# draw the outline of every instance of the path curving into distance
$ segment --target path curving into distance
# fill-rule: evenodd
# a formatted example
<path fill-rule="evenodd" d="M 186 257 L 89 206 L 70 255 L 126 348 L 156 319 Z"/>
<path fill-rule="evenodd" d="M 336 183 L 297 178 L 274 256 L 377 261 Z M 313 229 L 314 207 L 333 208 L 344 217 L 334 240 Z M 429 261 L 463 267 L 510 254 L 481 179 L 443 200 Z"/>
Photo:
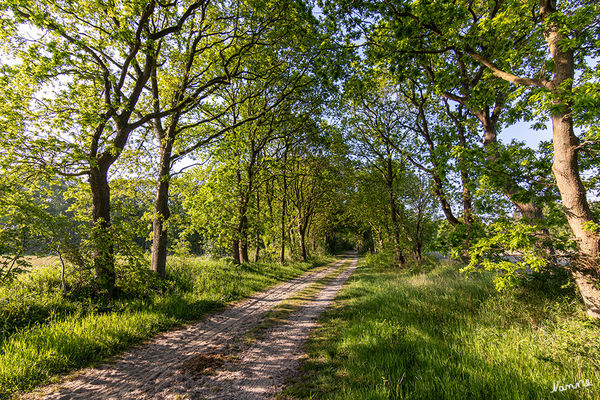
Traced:
<path fill-rule="evenodd" d="M 283 389 L 287 378 L 294 375 L 297 370 L 302 352 L 302 346 L 317 323 L 318 317 L 329 306 L 344 283 L 357 267 L 357 255 L 352 255 L 333 263 L 323 270 L 308 273 L 237 303 L 221 312 L 215 313 L 198 322 L 180 329 L 161 334 L 142 345 L 124 354 L 116 361 L 97 368 L 86 369 L 72 379 L 42 389 L 23 397 L 29 399 L 77 400 L 104 399 L 118 400 L 125 399 L 153 400 L 172 399 L 268 399 Z M 307 297 L 285 321 L 270 327 L 255 340 L 245 343 L 244 339 L 259 326 L 268 312 L 286 300 L 310 287 L 315 289 L 318 293 Z"/>

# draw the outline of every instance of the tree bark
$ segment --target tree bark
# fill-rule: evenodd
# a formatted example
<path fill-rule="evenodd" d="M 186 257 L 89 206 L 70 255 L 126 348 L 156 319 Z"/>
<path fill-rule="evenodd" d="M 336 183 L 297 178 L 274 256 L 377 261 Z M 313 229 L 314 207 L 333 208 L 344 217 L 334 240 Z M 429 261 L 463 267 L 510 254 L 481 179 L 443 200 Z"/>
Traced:
<path fill-rule="evenodd" d="M 440 168 L 439 161 L 435 153 L 435 146 L 429 132 L 427 119 L 426 117 L 423 103 L 419 103 L 414 97 L 412 101 L 419 111 L 419 117 L 422 125 L 420 131 L 421 135 L 427 143 L 431 161 L 434 168 L 429 172 L 432 177 L 434 185 L 434 193 L 440 203 L 443 212 L 448 222 L 453 226 L 461 225 L 461 223 L 454 215 L 450 204 L 444 191 L 442 179 L 440 175 Z"/>
<path fill-rule="evenodd" d="M 92 197 L 93 239 L 94 244 L 93 263 L 95 274 L 95 279 L 99 289 L 107 292 L 108 296 L 112 297 L 114 295 L 115 281 L 115 265 L 114 246 L 110 211 L 111 207 L 110 198 L 110 188 L 108 182 L 108 169 L 110 164 L 97 163 L 100 165 L 93 166 L 90 171 L 89 181 Z"/>
<path fill-rule="evenodd" d="M 286 232 L 286 223 L 287 201 L 287 181 L 285 167 L 286 157 L 286 153 L 284 153 L 284 165 L 282 181 L 283 187 L 282 203 L 281 224 L 281 234 L 280 257 L 280 262 L 282 265 L 285 261 L 285 254 Z"/>
<path fill-rule="evenodd" d="M 568 97 L 571 92 L 575 72 L 574 53 L 573 49 L 561 49 L 561 41 L 565 38 L 556 24 L 550 24 L 544 32 L 545 39 L 553 58 L 555 67 L 554 76 L 550 89 L 554 96 L 551 114 L 553 129 L 554 160 L 552 168 L 561 197 L 564 213 L 571 229 L 577 241 L 580 257 L 573 275 L 575 281 L 585 302 L 588 314 L 593 318 L 600 319 L 600 290 L 594 287 L 593 283 L 599 283 L 600 271 L 600 261 L 599 257 L 600 239 L 596 234 L 585 228 L 588 223 L 594 222 L 582 181 L 579 172 L 578 152 L 579 140 L 574 134 L 571 103 Z M 551 14 L 556 13 L 556 0 L 541 0 L 540 14 L 545 22 Z"/>
<path fill-rule="evenodd" d="M 308 257 L 306 247 L 305 240 L 306 228 L 300 221 L 298 224 L 298 230 L 300 242 L 301 257 L 302 261 L 306 261 Z"/>
<path fill-rule="evenodd" d="M 466 225 L 471 226 L 474 218 L 474 213 L 472 199 L 472 195 L 470 189 L 470 177 L 468 171 L 468 165 L 462 153 L 458 158 L 458 166 L 460 170 L 462 189 L 463 218 Z M 453 121 L 457 129 L 459 141 L 459 143 L 464 152 L 468 147 L 465 131 L 464 120 L 465 117 L 462 109 L 462 105 L 460 105 L 456 116 L 451 112 L 447 103 L 446 104 L 447 113 Z"/>
<path fill-rule="evenodd" d="M 257 244 L 255 249 L 254 260 L 255 263 L 259 261 L 260 253 L 260 245 L 258 240 L 257 239 Z"/>
<path fill-rule="evenodd" d="M 424 202 L 423 197 L 419 197 L 417 204 L 417 217 L 415 229 L 415 234 L 414 257 L 416 262 L 419 263 L 422 261 L 423 234 L 423 224 Z"/>
<path fill-rule="evenodd" d="M 164 279 L 166 275 L 167 248 L 168 240 L 167 223 L 170 216 L 170 211 L 168 202 L 169 198 L 170 172 L 170 168 L 172 145 L 171 140 L 167 140 L 160 145 L 161 149 L 161 155 L 158 174 L 158 179 L 154 204 L 153 229 L 153 234 L 151 258 L 151 269 Z"/>
<path fill-rule="evenodd" d="M 581 255 L 586 258 L 598 259 L 600 243 L 598 236 L 585 229 L 585 225 L 593 220 L 586 194 L 579 172 L 578 153 L 579 139 L 574 135 L 571 104 L 567 97 L 571 92 L 575 69 L 573 49 L 560 50 L 560 43 L 564 36 L 555 24 L 551 24 L 546 30 L 544 34 L 547 43 L 554 60 L 555 72 L 551 90 L 555 96 L 551 114 L 553 129 L 554 163 L 552 167 L 561 197 L 566 218 L 578 242 Z M 556 12 L 556 1 L 544 0 L 541 7 L 541 17 L 545 20 L 552 14 Z"/>
<path fill-rule="evenodd" d="M 258 228 L 257 227 L 255 234 L 255 246 L 254 263 L 258 262 L 260 253 L 261 241 L 260 233 Z M 260 193 L 261 192 L 257 191 L 256 196 L 256 205 L 257 211 L 258 209 L 260 213 Z"/>
<path fill-rule="evenodd" d="M 390 213 L 392 225 L 392 231 L 394 242 L 395 260 L 398 266 L 401 267 L 405 264 L 405 259 L 401 248 L 400 241 L 400 233 L 397 216 L 397 206 L 394 192 L 393 187 L 394 179 L 394 175 L 392 165 L 392 159 L 388 157 L 387 162 L 387 171 L 386 182 L 388 190 L 389 195 L 390 207 Z"/>
<path fill-rule="evenodd" d="M 240 264 L 240 242 L 236 235 L 232 240 L 231 254 L 234 262 L 236 264 Z"/>
<path fill-rule="evenodd" d="M 249 263 L 248 248 L 248 220 L 246 212 L 246 207 L 243 207 L 241 212 L 242 214 L 240 218 L 240 222 L 238 232 L 240 236 L 240 243 L 239 247 L 240 255 L 240 263 Z"/>

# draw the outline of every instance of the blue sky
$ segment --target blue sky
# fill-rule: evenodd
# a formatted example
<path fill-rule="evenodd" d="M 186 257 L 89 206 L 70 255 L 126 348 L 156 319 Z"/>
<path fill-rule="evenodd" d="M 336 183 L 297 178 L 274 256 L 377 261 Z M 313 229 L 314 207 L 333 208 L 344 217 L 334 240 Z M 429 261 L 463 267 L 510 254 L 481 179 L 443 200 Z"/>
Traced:
<path fill-rule="evenodd" d="M 551 123 L 546 123 L 547 126 L 545 130 L 535 130 L 531 128 L 531 124 L 528 122 L 520 122 L 509 127 L 503 128 L 499 135 L 499 139 L 506 144 L 510 143 L 512 139 L 524 142 L 529 147 L 533 149 L 537 149 L 540 142 L 543 141 L 550 141 L 552 138 L 552 132 Z"/>

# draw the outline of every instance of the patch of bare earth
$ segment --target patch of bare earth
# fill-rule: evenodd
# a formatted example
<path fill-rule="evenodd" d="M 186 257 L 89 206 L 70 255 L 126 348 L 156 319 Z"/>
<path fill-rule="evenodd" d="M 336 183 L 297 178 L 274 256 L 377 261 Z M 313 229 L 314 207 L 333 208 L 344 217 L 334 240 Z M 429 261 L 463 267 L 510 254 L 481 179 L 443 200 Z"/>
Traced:
<path fill-rule="evenodd" d="M 199 322 L 178 330 L 159 335 L 147 343 L 121 356 L 116 362 L 84 370 L 73 379 L 48 387 L 23 397 L 30 399 L 40 398 L 65 400 L 88 399 L 262 399 L 269 398 L 282 389 L 286 380 L 297 369 L 301 353 L 301 347 L 316 324 L 319 315 L 331 302 L 340 288 L 356 267 L 356 258 L 351 264 L 332 280 L 312 299 L 304 304 L 300 310 L 289 317 L 286 323 L 273 327 L 249 346 L 242 345 L 244 336 L 258 326 L 268 311 L 337 269 L 345 261 L 340 261 L 321 271 L 307 273 L 295 279 L 258 294 L 223 311 L 212 315 Z"/>

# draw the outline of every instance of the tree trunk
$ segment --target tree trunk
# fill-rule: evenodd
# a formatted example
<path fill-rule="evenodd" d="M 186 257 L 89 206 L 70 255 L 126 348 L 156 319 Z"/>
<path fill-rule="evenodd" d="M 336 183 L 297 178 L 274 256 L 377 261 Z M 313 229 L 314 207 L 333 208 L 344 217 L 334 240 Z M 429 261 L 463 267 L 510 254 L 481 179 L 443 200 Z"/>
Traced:
<path fill-rule="evenodd" d="M 89 180 L 92 196 L 93 238 L 94 245 L 93 264 L 95 272 L 96 283 L 99 289 L 107 292 L 108 296 L 112 297 L 114 294 L 115 278 L 115 263 L 114 246 L 110 210 L 110 188 L 108 182 L 108 171 L 109 165 L 98 165 L 92 167 L 90 171 Z"/>
<path fill-rule="evenodd" d="M 161 158 L 159 168 L 156 197 L 154 203 L 153 230 L 153 234 L 151 258 L 151 269 L 164 279 L 166 275 L 167 248 L 168 240 L 167 223 L 170 216 L 169 204 L 170 166 L 171 153 L 172 147 L 170 141 L 161 145 Z"/>
<path fill-rule="evenodd" d="M 306 226 L 304 226 L 299 221 L 298 226 L 298 230 L 300 242 L 301 257 L 302 261 L 306 261 L 307 259 L 307 254 L 305 240 Z"/>
<path fill-rule="evenodd" d="M 584 301 L 588 315 L 592 318 L 596 319 L 600 318 L 600 290 L 593 285 L 598 283 L 598 279 L 594 279 L 593 273 L 577 271 L 573 271 L 572 274 Z M 597 272 L 598 263 L 597 262 L 591 267 L 595 267 Z"/>
<path fill-rule="evenodd" d="M 579 288 L 586 305 L 588 313 L 592 318 L 600 318 L 600 291 L 594 287 L 593 282 L 597 283 L 600 275 L 600 262 L 599 258 L 600 238 L 585 228 L 587 224 L 594 222 L 585 191 L 579 172 L 578 157 L 579 139 L 574 135 L 571 104 L 568 97 L 571 92 L 575 69 L 574 62 L 574 54 L 572 49 L 561 49 L 560 42 L 565 38 L 556 24 L 550 24 L 545 31 L 544 35 L 550 51 L 553 57 L 555 69 L 551 89 L 554 95 L 553 105 L 551 115 L 553 126 L 554 161 L 552 168 L 561 197 L 564 213 L 571 229 L 577 241 L 580 255 L 579 265 L 574 273 L 574 278 Z M 556 12 L 556 2 L 551 0 L 545 0 L 541 2 L 540 13 L 545 22 L 551 14 Z"/>
<path fill-rule="evenodd" d="M 255 246 L 254 263 L 258 262 L 260 253 L 261 244 L 261 240 L 260 233 L 258 225 L 255 230 Z M 258 210 L 259 220 L 260 218 L 260 192 L 261 191 L 257 190 L 256 195 L 256 209 Z"/>
<path fill-rule="evenodd" d="M 249 263 L 248 248 L 248 220 L 245 207 L 242 210 L 242 215 L 240 221 L 238 232 L 240 236 L 240 243 L 239 247 L 240 255 L 240 263 Z"/>
<path fill-rule="evenodd" d="M 391 158 L 387 158 L 387 172 L 386 183 L 388 188 L 390 204 L 390 210 L 392 226 L 392 231 L 394 242 L 395 260 L 399 267 L 403 266 L 405 262 L 404 256 L 401 248 L 400 241 L 400 234 L 397 217 L 397 207 L 393 187 L 393 182 L 394 176 L 392 168 L 392 162 Z"/>
<path fill-rule="evenodd" d="M 293 222 L 290 222 L 287 227 L 288 230 L 287 235 L 288 239 L 289 251 L 291 257 L 294 258 L 295 248 L 295 238 L 293 226 Z"/>
<path fill-rule="evenodd" d="M 434 171 L 432 175 L 434 186 L 434 192 L 440 203 L 443 212 L 447 220 L 452 226 L 456 226 L 462 223 L 454 216 L 450 205 L 447 199 L 443 190 L 442 182 L 438 174 Z"/>
<path fill-rule="evenodd" d="M 394 241 L 395 253 L 395 260 L 399 267 L 401 267 L 404 265 L 405 261 L 401 247 L 400 242 L 400 235 L 397 218 L 397 209 L 396 204 L 393 193 L 390 191 L 390 208 L 392 223 Z"/>
<path fill-rule="evenodd" d="M 554 60 L 555 74 L 552 84 L 552 91 L 555 96 L 552 111 L 554 157 L 553 170 L 561 197 L 566 218 L 578 242 L 581 256 L 594 259 L 598 257 L 600 244 L 598 236 L 586 230 L 584 226 L 593 220 L 586 194 L 579 172 L 578 157 L 578 151 L 579 139 L 574 135 L 571 105 L 567 97 L 571 91 L 571 83 L 574 78 L 574 63 L 573 50 L 562 51 L 558 43 L 564 38 L 557 25 L 552 25 L 545 31 L 545 37 Z M 549 0 L 542 2 L 542 16 L 545 20 L 551 13 L 555 12 L 555 2 Z M 569 87 L 564 87 L 565 83 Z"/>
<path fill-rule="evenodd" d="M 470 177 L 469 177 L 467 164 L 462 154 L 458 159 L 461 177 L 462 191 L 463 212 L 465 224 L 471 227 L 473 220 L 474 214 L 472 202 L 472 195 L 469 187 L 470 185 Z M 456 121 L 459 137 L 459 142 L 463 150 L 467 148 L 467 144 L 464 126 L 458 121 Z"/>
<path fill-rule="evenodd" d="M 585 228 L 586 224 L 593 221 L 591 212 L 586 197 L 586 193 L 579 175 L 578 158 L 576 147 L 578 144 L 578 140 L 573 133 L 572 121 L 570 119 L 570 109 L 560 112 L 556 110 L 552 117 L 553 123 L 553 131 L 554 157 L 553 170 L 561 197 L 564 211 L 570 227 L 577 240 L 581 255 L 587 258 L 598 258 L 599 244 L 598 237 Z"/>
<path fill-rule="evenodd" d="M 285 196 L 282 202 L 281 226 L 281 231 L 280 229 L 281 234 L 280 251 L 280 262 L 282 265 L 285 261 L 285 254 L 286 232 L 286 201 Z"/>
<path fill-rule="evenodd" d="M 419 197 L 417 205 L 417 217 L 415 231 L 415 242 L 414 251 L 415 261 L 419 264 L 422 260 L 423 233 L 423 214 L 424 210 L 423 197 Z"/>
<path fill-rule="evenodd" d="M 281 222 L 281 239 L 280 258 L 280 262 L 282 265 L 285 261 L 285 254 L 286 232 L 286 223 L 287 201 L 287 183 L 286 170 L 285 166 L 287 161 L 287 151 L 285 151 L 283 158 L 284 163 L 283 166 L 283 183 L 282 205 Z"/>
<path fill-rule="evenodd" d="M 236 264 L 240 264 L 240 242 L 236 235 L 232 240 L 231 254 L 234 262 Z"/>
<path fill-rule="evenodd" d="M 260 253 L 260 246 L 258 241 L 257 239 L 257 244 L 255 249 L 254 260 L 255 263 L 259 261 Z"/>
<path fill-rule="evenodd" d="M 430 172 L 434 185 L 434 193 L 440 203 L 441 207 L 448 222 L 453 226 L 461 225 L 461 223 L 453 214 L 451 206 L 444 191 L 442 179 L 440 176 L 440 169 L 439 162 L 435 154 L 435 145 L 429 133 L 428 124 L 424 109 L 423 104 L 418 104 L 414 99 L 413 104 L 417 105 L 419 112 L 419 118 L 421 119 L 422 127 L 420 131 L 421 135 L 426 141 L 428 145 L 428 149 L 433 168 Z"/>

